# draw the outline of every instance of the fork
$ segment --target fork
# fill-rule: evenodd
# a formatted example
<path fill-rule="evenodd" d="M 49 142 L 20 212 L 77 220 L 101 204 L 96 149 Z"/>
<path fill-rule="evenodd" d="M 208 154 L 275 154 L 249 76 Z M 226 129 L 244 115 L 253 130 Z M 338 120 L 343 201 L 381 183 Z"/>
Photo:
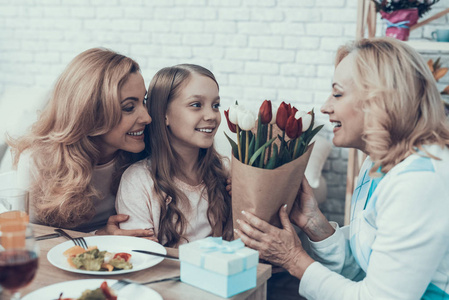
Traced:
<path fill-rule="evenodd" d="M 59 233 L 65 237 L 73 241 L 75 245 L 80 246 L 85 249 L 89 248 L 88 247 L 86 242 L 84 238 L 83 237 L 79 237 L 75 238 L 72 237 L 67 233 L 61 229 L 55 229 L 54 231 Z"/>
<path fill-rule="evenodd" d="M 127 279 L 121 279 L 119 280 L 111 286 L 112 289 L 116 291 L 117 291 L 130 284 L 146 285 L 149 284 L 162 282 L 167 281 L 171 281 L 171 280 L 175 281 L 179 281 L 180 280 L 180 276 L 176 276 L 174 277 L 170 277 L 157 280 L 154 280 L 146 282 L 138 283 L 140 282 L 135 282 L 131 280 Z"/>

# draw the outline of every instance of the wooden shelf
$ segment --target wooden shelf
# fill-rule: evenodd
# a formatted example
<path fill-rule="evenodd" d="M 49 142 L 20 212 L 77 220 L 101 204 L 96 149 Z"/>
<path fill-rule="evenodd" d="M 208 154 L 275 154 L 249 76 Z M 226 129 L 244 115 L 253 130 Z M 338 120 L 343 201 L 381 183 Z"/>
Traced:
<path fill-rule="evenodd" d="M 407 45 L 408 44 L 418 51 L 422 51 L 449 52 L 449 42 L 440 42 L 424 40 L 411 40 L 407 41 Z"/>

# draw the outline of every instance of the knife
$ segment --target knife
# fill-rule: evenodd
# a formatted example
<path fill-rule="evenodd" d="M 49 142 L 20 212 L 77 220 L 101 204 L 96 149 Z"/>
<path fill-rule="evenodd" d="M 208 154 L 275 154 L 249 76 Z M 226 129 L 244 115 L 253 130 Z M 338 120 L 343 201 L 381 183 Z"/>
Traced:
<path fill-rule="evenodd" d="M 35 240 L 37 241 L 49 239 L 54 238 L 60 237 L 62 235 L 59 233 L 51 233 L 53 234 L 48 234 L 36 237 Z"/>
<path fill-rule="evenodd" d="M 162 257 L 166 259 L 169 259 L 179 261 L 179 258 L 177 257 L 168 255 L 155 252 L 148 251 L 142 250 L 132 250 L 133 252 L 137 252 L 151 255 L 156 256 Z"/>

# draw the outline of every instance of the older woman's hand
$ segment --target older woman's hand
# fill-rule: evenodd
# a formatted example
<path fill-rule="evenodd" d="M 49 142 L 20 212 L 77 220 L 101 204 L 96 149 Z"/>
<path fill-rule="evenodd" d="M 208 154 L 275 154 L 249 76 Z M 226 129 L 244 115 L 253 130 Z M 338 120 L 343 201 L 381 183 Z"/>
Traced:
<path fill-rule="evenodd" d="M 320 241 L 332 235 L 335 231 L 319 208 L 311 187 L 306 178 L 304 177 L 296 199 L 292 208 L 290 215 L 291 221 L 305 232 L 312 241 Z"/>
<path fill-rule="evenodd" d="M 304 250 L 300 240 L 289 220 L 286 210 L 286 204 L 280 210 L 280 217 L 283 229 L 273 226 L 248 212 L 242 212 L 247 220 L 237 220 L 241 229 L 234 229 L 245 244 L 249 247 L 259 251 L 260 258 L 264 259 L 276 265 L 283 267 L 296 277 L 301 278 L 305 270 L 313 261 Z"/>

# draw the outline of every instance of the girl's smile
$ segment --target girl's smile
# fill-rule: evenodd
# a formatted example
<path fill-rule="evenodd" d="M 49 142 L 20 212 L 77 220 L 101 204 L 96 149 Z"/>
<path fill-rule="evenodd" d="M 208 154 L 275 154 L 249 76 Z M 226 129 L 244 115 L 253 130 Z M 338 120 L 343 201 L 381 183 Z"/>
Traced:
<path fill-rule="evenodd" d="M 168 105 L 166 116 L 166 121 L 170 134 L 170 141 L 172 145 L 178 152 L 182 152 L 180 148 L 188 148 L 196 151 L 202 148 L 208 148 L 212 146 L 217 129 L 221 121 L 221 116 L 219 110 L 220 101 L 217 84 L 211 79 L 205 76 L 196 73 L 192 73 L 189 79 L 183 85 L 178 95 L 173 98 Z"/>

